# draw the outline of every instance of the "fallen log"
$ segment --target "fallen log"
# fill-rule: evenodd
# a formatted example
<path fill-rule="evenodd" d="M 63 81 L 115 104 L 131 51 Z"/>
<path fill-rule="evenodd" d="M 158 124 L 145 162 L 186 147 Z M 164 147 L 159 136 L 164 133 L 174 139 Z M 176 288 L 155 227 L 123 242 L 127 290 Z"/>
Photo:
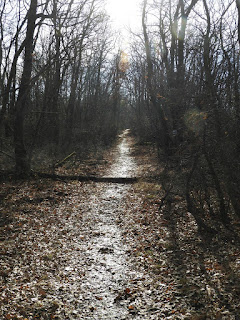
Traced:
<path fill-rule="evenodd" d="M 101 177 L 93 176 L 73 175 L 60 175 L 47 173 L 39 172 L 33 172 L 33 175 L 38 177 L 51 179 L 56 180 L 62 180 L 66 181 L 73 180 L 77 180 L 81 182 L 89 182 L 87 181 L 100 182 L 111 183 L 126 184 L 135 183 L 140 179 L 136 177 Z"/>

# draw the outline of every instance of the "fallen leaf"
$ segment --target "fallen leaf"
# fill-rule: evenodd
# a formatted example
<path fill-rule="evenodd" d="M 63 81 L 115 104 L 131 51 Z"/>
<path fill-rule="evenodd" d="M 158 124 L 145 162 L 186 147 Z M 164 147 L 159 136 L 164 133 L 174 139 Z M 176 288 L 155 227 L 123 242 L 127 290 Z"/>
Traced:
<path fill-rule="evenodd" d="M 41 298 L 45 298 L 47 295 L 45 291 L 45 289 L 44 291 L 41 287 L 39 290 L 39 294 L 43 297 Z"/>

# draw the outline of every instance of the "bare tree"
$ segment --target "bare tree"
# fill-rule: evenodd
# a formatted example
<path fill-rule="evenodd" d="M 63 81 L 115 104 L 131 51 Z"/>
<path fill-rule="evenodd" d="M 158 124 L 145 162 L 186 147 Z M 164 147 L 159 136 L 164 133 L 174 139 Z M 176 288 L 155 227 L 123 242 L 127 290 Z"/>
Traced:
<path fill-rule="evenodd" d="M 26 107 L 29 102 L 28 93 L 29 95 L 30 84 L 32 68 L 32 57 L 34 46 L 34 33 L 36 26 L 38 0 L 31 0 L 30 6 L 27 15 L 27 27 L 26 36 L 24 40 L 24 51 L 25 49 L 24 58 L 23 71 L 22 73 L 18 96 L 15 108 L 14 135 L 15 150 L 16 164 L 16 170 L 18 174 L 25 174 L 29 173 L 30 167 L 24 143 L 24 115 Z"/>
<path fill-rule="evenodd" d="M 169 148 L 171 143 L 171 137 L 170 137 L 168 124 L 166 118 L 164 114 L 163 106 L 157 98 L 157 93 L 154 89 L 154 85 L 153 83 L 154 79 L 153 76 L 154 74 L 152 57 L 151 52 L 150 43 L 147 31 L 146 20 L 146 16 L 147 0 L 144 0 L 142 15 L 142 23 L 144 39 L 146 53 L 147 69 L 147 77 L 146 75 L 147 83 L 147 87 L 148 89 L 151 102 L 159 117 L 161 134 L 160 135 L 162 138 L 162 143 L 163 147 L 167 153 L 169 152 Z"/>

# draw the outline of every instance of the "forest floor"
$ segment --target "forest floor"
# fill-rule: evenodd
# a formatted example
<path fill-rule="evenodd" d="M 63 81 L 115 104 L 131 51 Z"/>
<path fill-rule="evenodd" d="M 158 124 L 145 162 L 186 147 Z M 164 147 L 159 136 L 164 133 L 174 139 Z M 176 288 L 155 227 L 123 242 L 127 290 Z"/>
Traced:
<path fill-rule="evenodd" d="M 60 174 L 79 174 L 84 172 L 109 177 L 143 177 L 137 183 L 127 184 L 70 181 L 35 178 L 27 181 L 6 181 L 1 183 L 0 198 L 0 319 L 14 319 L 29 320 L 33 319 L 86 320 L 143 319 L 181 319 L 192 320 L 215 319 L 240 319 L 240 256 L 239 223 L 235 225 L 236 235 L 221 229 L 218 234 L 207 237 L 200 234 L 192 216 L 186 209 L 186 204 L 181 193 L 172 193 L 170 200 L 164 202 L 165 192 L 161 179 L 150 179 L 146 177 L 161 177 L 163 171 L 157 160 L 154 148 L 150 145 L 140 146 L 126 130 L 119 138 L 115 145 L 100 159 L 93 159 L 71 167 L 68 162 L 56 171 Z"/>

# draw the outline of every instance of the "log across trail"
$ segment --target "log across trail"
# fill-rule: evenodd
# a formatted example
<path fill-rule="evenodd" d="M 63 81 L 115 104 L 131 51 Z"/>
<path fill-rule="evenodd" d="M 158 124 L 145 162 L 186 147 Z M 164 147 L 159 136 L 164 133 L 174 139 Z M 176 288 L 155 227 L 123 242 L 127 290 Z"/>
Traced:
<path fill-rule="evenodd" d="M 133 183 L 137 182 L 140 179 L 136 177 L 104 177 L 94 176 L 88 175 L 90 176 L 78 175 L 63 175 L 53 174 L 40 172 L 36 172 L 33 174 L 42 178 L 49 178 L 55 180 L 60 180 L 67 181 L 76 180 L 82 182 L 86 182 L 91 181 L 95 182 L 114 183 L 124 184 Z"/>
<path fill-rule="evenodd" d="M 119 144 L 116 149 L 116 156 L 114 165 L 114 170 L 110 168 L 107 172 L 105 176 L 87 175 L 64 175 L 54 174 L 42 172 L 32 172 L 32 176 L 37 176 L 41 178 L 47 178 L 55 180 L 60 180 L 67 181 L 76 180 L 82 182 L 90 182 L 88 181 L 97 182 L 107 183 L 128 184 L 135 183 L 139 181 L 138 177 L 134 176 L 135 171 L 132 169 L 133 165 L 132 164 L 133 160 L 130 154 L 129 130 L 127 128 L 120 136 Z M 56 167 L 75 154 L 75 152 L 73 152 L 63 160 L 57 163 Z"/>

